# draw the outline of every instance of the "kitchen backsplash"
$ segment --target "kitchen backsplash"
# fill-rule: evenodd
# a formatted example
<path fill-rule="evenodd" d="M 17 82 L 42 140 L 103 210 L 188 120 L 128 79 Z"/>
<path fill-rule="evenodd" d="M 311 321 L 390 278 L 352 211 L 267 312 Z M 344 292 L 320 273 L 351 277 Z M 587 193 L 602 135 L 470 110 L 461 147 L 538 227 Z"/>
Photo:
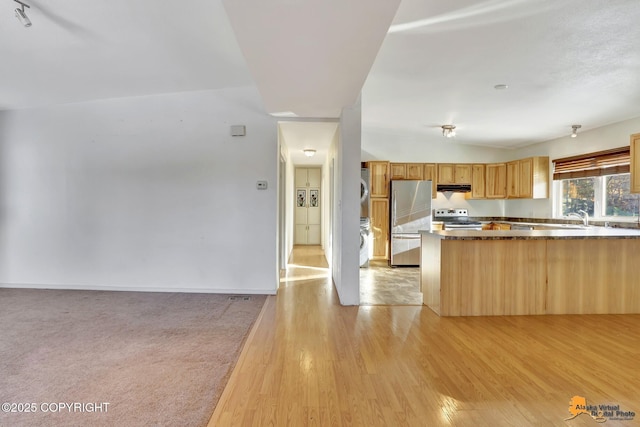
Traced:
<path fill-rule="evenodd" d="M 505 200 L 473 200 L 465 199 L 465 193 L 438 193 L 437 198 L 432 200 L 432 209 L 448 209 L 452 208 L 467 209 L 472 216 L 504 216 L 505 212 L 504 213 Z"/>

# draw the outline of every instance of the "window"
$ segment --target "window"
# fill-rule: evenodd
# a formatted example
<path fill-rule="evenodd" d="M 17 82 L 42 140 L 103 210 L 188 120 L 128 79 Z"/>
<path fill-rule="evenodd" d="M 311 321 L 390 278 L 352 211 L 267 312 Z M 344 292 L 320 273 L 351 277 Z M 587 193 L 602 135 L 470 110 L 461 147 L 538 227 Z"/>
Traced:
<path fill-rule="evenodd" d="M 597 186 L 595 177 L 589 178 L 568 179 L 560 181 L 560 190 L 562 197 L 560 216 L 565 216 L 572 212 L 578 212 L 580 209 L 586 211 L 590 216 L 594 216 L 595 190 Z"/>
<path fill-rule="evenodd" d="M 585 211 L 592 217 L 603 219 L 616 219 L 631 218 L 640 216 L 640 195 L 630 193 L 629 154 L 629 146 L 621 148 L 567 158 L 554 160 L 554 217 L 564 217 L 573 212 Z"/>
<path fill-rule="evenodd" d="M 592 217 L 606 219 L 618 219 L 638 217 L 640 199 L 639 195 L 630 193 L 630 173 L 592 177 L 558 180 L 554 181 L 554 193 L 556 197 L 554 211 L 556 217 L 564 217 L 573 212 L 577 213 L 580 209 L 586 211 Z"/>

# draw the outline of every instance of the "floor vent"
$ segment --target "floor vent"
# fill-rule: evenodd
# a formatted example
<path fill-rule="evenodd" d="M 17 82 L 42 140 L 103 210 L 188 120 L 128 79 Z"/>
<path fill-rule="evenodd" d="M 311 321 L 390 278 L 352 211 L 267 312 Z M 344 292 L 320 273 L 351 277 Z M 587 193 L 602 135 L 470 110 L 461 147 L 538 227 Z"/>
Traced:
<path fill-rule="evenodd" d="M 240 300 L 245 301 L 249 301 L 251 300 L 251 296 L 230 296 L 229 295 L 228 300 L 233 301 L 238 301 Z"/>

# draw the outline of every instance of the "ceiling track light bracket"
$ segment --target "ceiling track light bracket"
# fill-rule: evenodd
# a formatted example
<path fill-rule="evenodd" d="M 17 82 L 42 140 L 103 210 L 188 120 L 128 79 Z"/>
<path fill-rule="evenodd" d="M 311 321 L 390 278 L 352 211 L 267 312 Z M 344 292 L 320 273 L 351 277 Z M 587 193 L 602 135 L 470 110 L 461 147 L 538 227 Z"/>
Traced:
<path fill-rule="evenodd" d="M 21 5 L 21 7 L 16 9 L 15 10 L 15 15 L 20 22 L 25 27 L 30 27 L 33 25 L 32 24 L 25 12 L 25 7 L 30 9 L 30 5 L 27 4 L 19 0 L 13 0 L 17 3 Z"/>
<path fill-rule="evenodd" d="M 23 1 L 18 0 L 14 0 L 15 2 L 20 4 L 22 6 L 22 10 L 24 13 L 24 7 L 30 8 L 31 7 L 27 4 L 22 2 Z"/>
<path fill-rule="evenodd" d="M 444 136 L 448 138 L 454 137 L 456 135 L 455 128 L 456 130 L 456 126 L 454 125 L 441 125 L 443 137 Z"/>
<path fill-rule="evenodd" d="M 577 131 L 583 126 L 575 124 L 577 125 L 571 125 L 572 129 L 572 132 L 570 136 L 573 138 L 577 137 Z"/>

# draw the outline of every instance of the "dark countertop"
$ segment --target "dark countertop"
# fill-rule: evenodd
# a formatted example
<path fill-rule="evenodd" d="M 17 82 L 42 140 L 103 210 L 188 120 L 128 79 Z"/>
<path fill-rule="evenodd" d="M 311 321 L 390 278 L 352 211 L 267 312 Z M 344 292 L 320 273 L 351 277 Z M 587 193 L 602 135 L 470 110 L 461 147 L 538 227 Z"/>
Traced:
<path fill-rule="evenodd" d="M 571 239 L 640 239 L 640 230 L 598 227 L 589 227 L 582 229 L 550 230 L 465 230 L 433 231 L 421 230 L 420 233 L 427 236 L 448 240 L 548 240 Z"/>
<path fill-rule="evenodd" d="M 538 224 L 542 225 L 547 224 L 553 224 L 582 225 L 582 221 L 574 219 L 560 218 L 532 218 L 510 217 L 469 217 L 476 221 L 490 223 L 488 222 L 518 224 Z M 611 228 L 640 229 L 640 222 L 636 221 L 619 221 L 609 220 L 605 221 L 590 219 L 588 224 L 596 226 L 605 226 L 605 224 L 609 224 Z"/>

